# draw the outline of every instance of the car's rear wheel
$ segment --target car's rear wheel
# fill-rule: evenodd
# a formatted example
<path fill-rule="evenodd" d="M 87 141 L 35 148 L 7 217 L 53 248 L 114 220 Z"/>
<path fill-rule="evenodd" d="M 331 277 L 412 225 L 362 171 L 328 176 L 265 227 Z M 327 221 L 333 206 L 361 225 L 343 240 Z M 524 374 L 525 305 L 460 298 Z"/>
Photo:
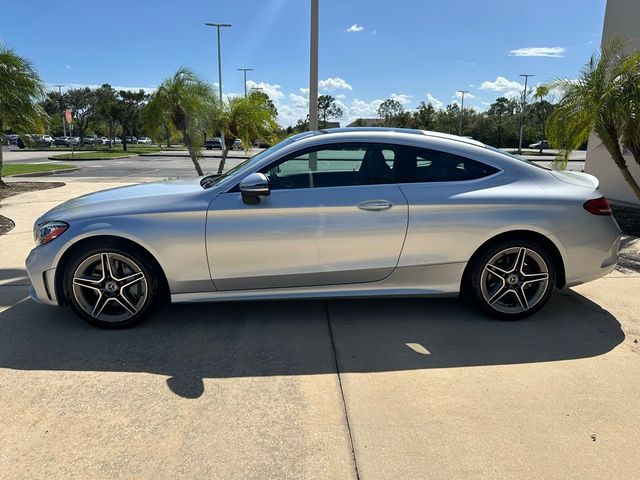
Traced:
<path fill-rule="evenodd" d="M 503 241 L 490 246 L 478 255 L 473 264 L 470 279 L 472 294 L 477 303 L 490 315 L 503 320 L 515 320 L 529 316 L 541 309 L 552 294 L 556 280 L 556 272 L 554 262 L 546 250 L 537 243 L 527 239 Z"/>
<path fill-rule="evenodd" d="M 110 244 L 93 244 L 90 247 L 77 252 L 65 266 L 64 289 L 68 304 L 80 318 L 95 326 L 112 329 L 130 327 L 142 321 L 153 306 L 158 296 L 159 287 L 156 269 L 152 262 L 141 253 Z"/>

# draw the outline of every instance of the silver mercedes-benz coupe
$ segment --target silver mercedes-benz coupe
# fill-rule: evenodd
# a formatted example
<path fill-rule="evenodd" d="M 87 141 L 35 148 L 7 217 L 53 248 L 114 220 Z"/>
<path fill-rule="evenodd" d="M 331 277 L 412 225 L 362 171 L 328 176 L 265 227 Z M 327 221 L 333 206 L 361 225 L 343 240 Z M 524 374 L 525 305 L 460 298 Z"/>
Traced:
<path fill-rule="evenodd" d="M 26 261 L 32 284 L 31 295 L 37 301 L 51 305 L 69 305 L 79 316 L 94 325 L 110 328 L 130 326 L 142 320 L 152 307 L 165 299 L 178 302 L 348 297 L 467 295 L 489 314 L 504 319 L 519 319 L 540 310 L 555 289 L 593 280 L 612 271 L 616 263 L 620 231 L 594 177 L 583 173 L 549 170 L 471 139 L 417 130 L 352 128 L 303 133 L 289 138 L 221 175 L 150 183 L 102 191 L 67 201 L 38 218 L 34 227 L 35 246 Z"/>

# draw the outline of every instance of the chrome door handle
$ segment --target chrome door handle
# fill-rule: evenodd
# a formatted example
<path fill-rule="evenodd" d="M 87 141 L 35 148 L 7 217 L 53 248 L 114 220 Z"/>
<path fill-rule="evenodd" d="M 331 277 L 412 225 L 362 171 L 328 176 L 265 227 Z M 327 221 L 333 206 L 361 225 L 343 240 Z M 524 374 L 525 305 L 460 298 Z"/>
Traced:
<path fill-rule="evenodd" d="M 387 200 L 368 200 L 370 201 L 365 201 L 358 204 L 357 207 L 362 210 L 371 211 L 378 211 L 390 209 L 393 205 L 393 203 Z"/>

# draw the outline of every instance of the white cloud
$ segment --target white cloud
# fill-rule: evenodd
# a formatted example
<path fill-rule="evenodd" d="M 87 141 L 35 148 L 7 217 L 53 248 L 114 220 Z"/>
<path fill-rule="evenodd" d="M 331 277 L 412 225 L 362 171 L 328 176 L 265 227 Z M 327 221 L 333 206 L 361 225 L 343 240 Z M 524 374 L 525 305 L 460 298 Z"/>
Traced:
<path fill-rule="evenodd" d="M 348 90 L 350 91 L 354 88 L 343 79 L 339 77 L 331 77 L 324 80 L 320 80 L 318 84 L 320 91 L 331 92 L 337 90 Z"/>
<path fill-rule="evenodd" d="M 289 95 L 289 99 L 293 106 L 299 108 L 308 108 L 308 95 L 299 95 L 294 93 L 290 93 Z"/>
<path fill-rule="evenodd" d="M 370 102 L 367 102 L 356 98 L 352 101 L 348 111 L 348 118 L 350 121 L 354 120 L 358 118 L 378 118 L 377 109 L 384 100 L 378 99 L 374 100 Z"/>
<path fill-rule="evenodd" d="M 373 30 L 371 33 L 371 35 L 376 35 L 377 34 L 377 30 Z"/>
<path fill-rule="evenodd" d="M 477 97 L 473 94 L 469 92 L 465 92 L 465 99 L 472 99 Z M 461 92 L 458 91 L 457 90 L 452 98 L 462 98 L 462 96 Z"/>
<path fill-rule="evenodd" d="M 247 89 L 250 90 L 255 88 L 260 90 L 269 96 L 274 101 L 279 99 L 284 98 L 284 94 L 281 89 L 281 85 L 272 84 L 265 82 L 255 82 L 251 80 L 247 80 Z"/>
<path fill-rule="evenodd" d="M 71 70 L 72 69 L 71 65 L 67 64 L 66 63 L 65 67 L 67 70 Z"/>
<path fill-rule="evenodd" d="M 566 49 L 562 47 L 526 47 L 509 51 L 509 56 L 532 57 L 553 57 L 558 58 L 563 57 L 566 52 Z"/>
<path fill-rule="evenodd" d="M 390 97 L 392 99 L 397 101 L 402 105 L 404 106 L 410 103 L 411 103 L 411 101 L 412 95 L 404 94 L 398 94 L 392 93 Z"/>
<path fill-rule="evenodd" d="M 476 66 L 477 64 L 476 62 L 470 61 L 456 60 L 455 63 L 465 66 Z"/>
<path fill-rule="evenodd" d="M 428 103 L 431 103 L 434 108 L 439 109 L 443 108 L 444 105 L 443 102 L 438 99 L 429 93 L 427 93 L 426 96 Z"/>
<path fill-rule="evenodd" d="M 356 32 L 360 32 L 364 30 L 364 28 L 363 26 L 356 23 L 354 24 L 353 24 L 345 31 L 351 33 Z"/>
<path fill-rule="evenodd" d="M 514 98 L 520 95 L 525 86 L 517 81 L 507 79 L 507 78 L 501 76 L 497 76 L 495 81 L 483 81 L 479 88 L 482 90 L 490 90 L 495 92 L 499 92 L 504 96 L 508 98 Z"/>
<path fill-rule="evenodd" d="M 334 98 L 339 99 L 345 99 L 346 97 L 346 95 L 341 93 L 334 96 L 336 97 Z"/>

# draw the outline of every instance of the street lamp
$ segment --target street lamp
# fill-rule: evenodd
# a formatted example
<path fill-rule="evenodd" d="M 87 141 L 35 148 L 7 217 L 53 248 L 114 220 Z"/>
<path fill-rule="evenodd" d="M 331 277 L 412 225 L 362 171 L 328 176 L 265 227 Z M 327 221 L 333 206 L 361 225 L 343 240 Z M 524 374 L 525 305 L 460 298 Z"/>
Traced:
<path fill-rule="evenodd" d="M 319 0 L 311 0 L 310 42 L 310 74 L 309 97 L 309 130 L 313 131 L 318 129 L 318 46 Z"/>
<path fill-rule="evenodd" d="M 464 111 L 464 99 L 465 93 L 467 93 L 470 91 L 463 90 L 459 90 L 458 93 L 461 93 L 461 108 L 459 122 L 459 136 L 462 136 L 463 121 Z"/>
<path fill-rule="evenodd" d="M 218 61 L 218 82 L 219 98 L 221 106 L 223 101 L 222 96 L 222 80 L 221 51 L 220 32 L 220 28 L 224 28 L 233 26 L 231 24 L 219 23 L 205 23 L 205 26 L 211 27 L 215 27 L 217 30 L 217 39 Z M 221 129 L 221 146 L 224 151 L 225 145 L 225 140 L 224 129 Z"/>
<path fill-rule="evenodd" d="M 220 28 L 229 27 L 233 26 L 231 24 L 215 23 L 205 23 L 205 26 L 213 27 L 217 28 L 217 38 L 218 60 L 218 68 L 219 98 L 222 103 L 222 86 L 221 53 L 220 32 Z"/>
<path fill-rule="evenodd" d="M 253 69 L 251 68 L 238 68 L 237 71 L 242 71 L 244 74 L 244 92 L 245 100 L 247 97 L 247 71 L 253 71 Z"/>
<path fill-rule="evenodd" d="M 65 117 L 64 108 L 61 108 L 62 112 L 61 114 L 62 116 L 63 134 L 66 138 L 66 130 Z M 59 107 L 62 107 L 62 99 L 61 88 L 66 85 L 62 84 L 57 84 L 53 87 L 57 87 L 59 91 L 60 103 Z"/>
<path fill-rule="evenodd" d="M 520 74 L 520 76 L 525 78 L 524 90 L 522 96 L 521 116 L 520 125 L 519 140 L 518 155 L 522 154 L 522 147 L 523 135 L 525 116 L 525 112 L 527 92 L 528 78 L 535 75 L 529 74 Z"/>

